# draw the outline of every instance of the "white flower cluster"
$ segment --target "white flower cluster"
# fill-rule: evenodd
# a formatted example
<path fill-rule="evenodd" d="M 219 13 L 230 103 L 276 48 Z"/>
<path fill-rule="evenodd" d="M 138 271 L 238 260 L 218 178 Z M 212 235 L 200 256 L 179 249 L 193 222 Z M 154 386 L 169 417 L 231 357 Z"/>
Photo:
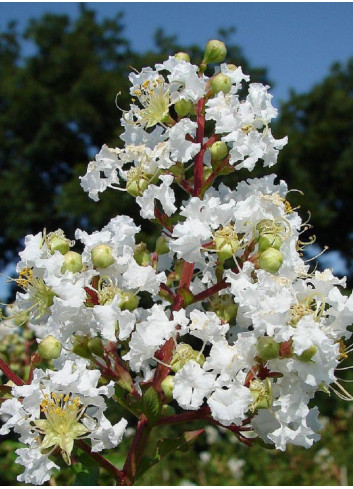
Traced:
<path fill-rule="evenodd" d="M 251 171 L 261 159 L 264 166 L 273 166 L 287 139 L 275 140 L 268 125 L 276 115 L 267 86 L 250 82 L 246 98 L 239 95 L 250 79 L 238 66 L 222 64 L 211 77 L 180 55 L 130 76 L 132 103 L 122 117 L 124 147 L 113 149 L 103 146 L 80 183 L 94 201 L 108 187 L 125 190 L 135 197 L 144 219 L 158 219 L 165 229 L 152 253 L 134 238 L 139 229 L 128 216 L 117 216 L 99 232 L 76 231 L 76 245 L 81 245 L 81 253 L 69 249 L 74 246 L 61 231 L 28 237 L 17 268 L 17 283 L 24 291 L 17 294 L 16 305 L 21 314 L 25 314 L 38 339 L 53 337 L 63 346 L 52 358 L 57 371 L 36 369 L 31 384 L 12 388 L 13 398 L 3 403 L 0 413 L 11 416 L 0 431 L 5 435 L 12 427 L 29 447 L 16 451 L 26 468 L 19 480 L 41 485 L 55 465 L 48 457 L 57 446 L 68 463 L 75 439 L 90 438 L 93 451 L 118 445 L 126 426 L 125 419 L 113 426 L 103 415 L 105 404 L 101 395 L 112 396 L 112 384 L 96 387 L 101 373 L 89 366 L 98 365 L 105 349 L 113 350 L 131 380 L 128 390 L 141 397 L 146 385 L 155 387 L 163 404 L 173 400 L 184 410 L 208 409 L 209 416 L 221 426 L 252 429 L 252 438 L 259 437 L 283 451 L 288 443 L 309 447 L 318 437 L 318 410 L 307 406 L 317 391 L 331 389 L 347 396 L 334 371 L 346 354 L 343 339 L 349 339 L 353 313 L 353 298 L 341 293 L 346 281 L 335 278 L 330 270 L 312 273 L 302 257 L 304 223 L 287 200 L 288 189 L 285 182 L 275 183 L 275 175 L 241 181 L 232 189 L 222 183 L 216 188 L 212 185 L 218 176 L 244 167 Z M 178 202 L 174 190 L 177 185 L 187 193 L 184 202 Z M 63 431 L 58 428 L 61 417 L 65 420 Z M 139 302 L 148 295 L 147 306 Z"/>

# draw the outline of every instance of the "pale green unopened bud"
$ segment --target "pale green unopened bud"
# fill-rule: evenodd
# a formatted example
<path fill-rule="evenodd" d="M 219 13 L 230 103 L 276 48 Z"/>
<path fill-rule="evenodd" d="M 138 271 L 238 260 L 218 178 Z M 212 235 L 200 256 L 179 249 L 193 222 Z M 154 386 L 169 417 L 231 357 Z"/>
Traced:
<path fill-rule="evenodd" d="M 318 349 L 316 345 L 312 345 L 312 346 L 305 350 L 299 355 L 297 355 L 297 359 L 303 362 L 310 362 L 316 353 L 317 353 Z"/>
<path fill-rule="evenodd" d="M 191 346 L 187 344 L 182 343 L 178 345 L 178 346 L 173 356 L 171 363 L 171 368 L 175 373 L 185 366 L 190 360 L 194 360 L 201 366 L 205 363 L 205 359 L 204 355 L 194 350 Z"/>
<path fill-rule="evenodd" d="M 53 255 L 55 251 L 59 251 L 60 253 L 64 255 L 69 251 L 70 247 L 70 240 L 67 239 L 64 234 L 61 230 L 56 231 L 58 232 L 51 233 L 48 235 L 47 240 L 48 248 Z"/>
<path fill-rule="evenodd" d="M 62 344 L 58 339 L 51 335 L 50 335 L 41 340 L 38 346 L 38 352 L 41 357 L 47 360 L 51 360 L 56 359 L 60 356 L 62 349 Z"/>
<path fill-rule="evenodd" d="M 203 63 L 207 64 L 212 63 L 217 63 L 221 62 L 225 59 L 227 52 L 227 51 L 226 47 L 224 43 L 218 40 L 210 40 L 207 44 L 205 50 L 204 56 Z"/>
<path fill-rule="evenodd" d="M 225 94 L 229 93 L 231 89 L 232 85 L 230 78 L 226 75 L 222 73 L 219 73 L 213 77 L 210 83 L 211 89 L 212 89 L 212 93 L 215 95 L 220 92 L 222 92 Z"/>
<path fill-rule="evenodd" d="M 145 190 L 146 190 L 149 184 L 149 182 L 147 178 L 132 178 L 129 182 L 128 178 L 126 189 L 128 193 L 134 197 L 136 197 L 141 196 L 144 191 Z"/>
<path fill-rule="evenodd" d="M 271 382 L 267 377 L 266 380 L 263 382 L 257 379 L 250 382 L 250 392 L 253 398 L 253 402 L 250 406 L 250 410 L 253 412 L 257 409 L 267 409 L 271 407 L 273 399 Z"/>
<path fill-rule="evenodd" d="M 263 220 L 259 221 L 256 227 L 256 228 L 259 232 L 261 234 L 267 231 L 273 227 L 273 221 L 269 219 L 261 219 Z"/>
<path fill-rule="evenodd" d="M 104 347 L 101 338 L 97 337 L 93 338 L 90 338 L 87 343 L 88 350 L 92 353 L 100 357 L 103 357 L 104 351 Z"/>
<path fill-rule="evenodd" d="M 112 250 L 109 245 L 103 244 L 102 244 L 95 246 L 91 251 L 91 258 L 93 266 L 97 268 L 106 268 L 113 264 L 114 262 L 114 258 L 112 254 Z"/>
<path fill-rule="evenodd" d="M 156 253 L 159 255 L 165 254 L 169 252 L 169 249 L 168 242 L 164 236 L 159 236 L 156 241 Z"/>
<path fill-rule="evenodd" d="M 258 245 L 260 245 L 258 249 L 260 253 L 268 249 L 269 248 L 274 248 L 278 250 L 280 249 L 283 243 L 283 242 L 282 238 L 278 235 L 272 234 L 273 233 L 269 233 L 265 234 L 262 234 L 259 239 Z"/>
<path fill-rule="evenodd" d="M 257 339 L 256 348 L 258 357 L 265 361 L 273 359 L 278 358 L 279 353 L 280 349 L 280 344 L 276 343 L 276 341 L 271 337 L 260 337 Z"/>
<path fill-rule="evenodd" d="M 78 336 L 78 335 L 74 337 L 73 347 L 72 352 L 84 358 L 91 358 L 92 355 L 90 349 L 89 351 L 88 344 L 89 338 L 85 336 Z"/>
<path fill-rule="evenodd" d="M 234 303 L 234 302 L 230 296 L 226 294 L 221 295 L 217 295 L 211 296 L 210 301 L 210 306 L 209 310 L 214 311 L 220 319 L 221 318 L 225 323 L 229 323 L 236 318 L 238 310 L 238 305 Z"/>
<path fill-rule="evenodd" d="M 64 262 L 61 269 L 61 272 L 64 273 L 67 271 L 69 271 L 73 273 L 76 273 L 81 271 L 83 267 L 82 257 L 79 253 L 72 251 L 68 251 L 64 256 Z"/>
<path fill-rule="evenodd" d="M 176 102 L 174 106 L 175 111 L 179 116 L 183 117 L 189 114 L 192 110 L 194 106 L 193 102 L 190 100 L 181 99 Z"/>
<path fill-rule="evenodd" d="M 174 57 L 179 60 L 182 61 L 190 62 L 190 57 L 187 53 L 183 52 L 179 52 L 175 54 Z"/>
<path fill-rule="evenodd" d="M 270 247 L 262 253 L 259 258 L 259 267 L 264 270 L 270 273 L 274 274 L 279 270 L 283 263 L 283 254 L 278 250 L 274 248 Z"/>
<path fill-rule="evenodd" d="M 226 143 L 222 141 L 216 141 L 218 142 L 213 143 L 209 149 L 210 152 L 213 159 L 217 161 L 223 160 L 228 154 L 228 147 Z"/>
<path fill-rule="evenodd" d="M 168 403 L 172 401 L 173 399 L 174 378 L 172 375 L 171 375 L 169 375 L 162 381 L 161 386 L 162 390 L 166 398 L 166 400 Z"/>
<path fill-rule="evenodd" d="M 139 301 L 139 297 L 134 294 L 133 292 L 129 291 L 125 291 L 120 294 L 121 298 L 119 305 L 120 309 L 123 310 L 127 310 L 132 311 L 138 307 Z"/>
<path fill-rule="evenodd" d="M 215 232 L 213 241 L 219 258 L 222 262 L 232 257 L 236 252 L 239 248 L 239 240 L 237 235 L 232 226 L 227 226 Z"/>
<path fill-rule="evenodd" d="M 148 266 L 150 263 L 150 252 L 149 252 L 145 243 L 142 242 L 135 246 L 134 253 L 134 258 L 138 264 L 138 265 L 143 266 Z"/>
<path fill-rule="evenodd" d="M 227 64 L 227 68 L 231 71 L 235 71 L 237 68 L 237 66 L 233 64 Z"/>

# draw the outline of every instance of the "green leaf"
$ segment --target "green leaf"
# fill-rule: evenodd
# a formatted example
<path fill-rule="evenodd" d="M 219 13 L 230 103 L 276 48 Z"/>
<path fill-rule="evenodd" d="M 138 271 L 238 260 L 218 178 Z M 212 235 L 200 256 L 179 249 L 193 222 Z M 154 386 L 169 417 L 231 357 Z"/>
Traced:
<path fill-rule="evenodd" d="M 156 452 L 154 457 L 149 457 L 145 456 L 141 459 L 136 477 L 140 477 L 142 475 L 153 466 L 157 464 L 161 459 L 167 456 L 171 453 L 178 450 L 183 451 L 187 451 L 191 443 L 199 436 L 205 432 L 204 428 L 199 430 L 184 432 L 180 437 L 171 439 L 172 438 L 165 438 L 158 441 L 156 447 Z"/>
<path fill-rule="evenodd" d="M 98 486 L 99 468 L 95 466 L 87 466 L 83 467 L 82 464 L 78 464 L 81 465 L 81 471 L 80 469 L 78 473 L 76 473 L 76 477 L 74 482 L 73 485 L 76 486 Z"/>
<path fill-rule="evenodd" d="M 144 413 L 147 417 L 150 424 L 154 424 L 159 419 L 161 412 L 162 407 L 161 400 L 156 390 L 152 386 L 147 389 L 143 396 L 142 403 L 142 408 Z"/>

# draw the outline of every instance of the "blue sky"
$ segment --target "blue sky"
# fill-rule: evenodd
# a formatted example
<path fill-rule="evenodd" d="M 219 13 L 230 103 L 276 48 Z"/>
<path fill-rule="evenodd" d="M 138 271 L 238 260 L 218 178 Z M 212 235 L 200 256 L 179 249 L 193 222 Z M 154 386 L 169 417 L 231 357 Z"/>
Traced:
<path fill-rule="evenodd" d="M 181 41 L 187 43 L 196 42 L 204 46 L 210 38 L 216 37 L 217 28 L 235 26 L 237 31 L 232 40 L 243 47 L 246 57 L 255 65 L 268 67 L 270 77 L 276 84 L 274 90 L 275 102 L 287 98 L 289 89 L 293 88 L 299 92 L 307 90 L 327 73 L 330 66 L 334 61 L 344 61 L 353 55 L 353 3 L 330 2 L 326 3 L 286 2 L 216 2 L 89 2 L 89 6 L 97 12 L 98 18 L 109 17 L 120 11 L 124 12 L 125 33 L 130 40 L 134 49 L 141 51 L 153 48 L 153 34 L 158 27 L 163 27 L 168 34 L 177 34 Z M 78 15 L 78 3 L 70 2 L 2 2 L 0 6 L 0 29 L 4 28 L 8 20 L 13 19 L 19 21 L 19 27 L 23 27 L 30 17 L 37 17 L 45 12 L 66 13 L 74 17 Z"/>
<path fill-rule="evenodd" d="M 353 53 L 353 3 L 330 2 L 326 3 L 286 2 L 250 2 L 108 2 L 89 2 L 89 6 L 97 12 L 98 19 L 110 17 L 119 12 L 124 12 L 125 34 L 132 44 L 134 50 L 143 51 L 154 48 L 153 35 L 157 27 L 162 27 L 168 35 L 176 34 L 183 44 L 198 43 L 204 46 L 209 39 L 215 38 L 218 28 L 235 26 L 236 32 L 232 40 L 243 48 L 245 55 L 254 66 L 264 66 L 268 68 L 270 79 L 277 83 L 273 91 L 274 105 L 278 105 L 280 99 L 286 99 L 291 87 L 300 92 L 307 91 L 327 74 L 331 64 L 336 61 L 346 61 Z M 45 12 L 67 14 L 75 18 L 79 14 L 78 2 L 0 2 L 0 30 L 4 29 L 8 21 L 17 20 L 20 30 L 26 25 L 29 18 L 41 16 Z M 326 266 L 333 266 L 335 273 L 341 273 L 344 267 L 337 254 L 333 254 Z M 3 294 L 5 279 L 0 277 L 0 295 Z M 26 54 L 31 54 L 31 46 L 27 44 L 24 47 Z M 12 273 L 10 267 L 5 273 Z"/>

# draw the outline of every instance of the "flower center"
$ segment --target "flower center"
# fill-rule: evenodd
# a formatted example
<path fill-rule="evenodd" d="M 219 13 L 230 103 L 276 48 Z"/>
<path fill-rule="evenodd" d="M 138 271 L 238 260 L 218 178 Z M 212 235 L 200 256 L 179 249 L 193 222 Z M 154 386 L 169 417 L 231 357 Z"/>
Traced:
<path fill-rule="evenodd" d="M 18 285 L 27 292 L 29 293 L 30 297 L 29 299 L 32 304 L 25 312 L 32 312 L 35 319 L 40 319 L 53 304 L 55 295 L 51 288 L 46 285 L 41 279 L 34 277 L 32 269 L 28 268 L 24 268 L 19 274 L 19 278 L 15 280 Z"/>
<path fill-rule="evenodd" d="M 169 111 L 169 90 L 165 88 L 163 78 L 158 78 L 155 80 L 146 80 L 139 88 L 134 91 L 134 95 L 138 97 L 139 101 L 144 108 L 139 111 L 136 115 L 138 116 L 138 123 L 148 128 L 153 126 L 168 119 Z"/>
<path fill-rule="evenodd" d="M 43 413 L 45 418 L 33 422 L 37 431 L 44 436 L 41 445 L 42 451 L 51 448 L 50 454 L 57 448 L 60 448 L 64 460 L 69 466 L 71 463 L 71 454 L 73 447 L 74 440 L 81 438 L 90 431 L 89 429 L 79 422 L 84 414 L 85 408 L 82 404 L 79 397 L 73 397 L 68 394 L 59 393 L 61 394 L 52 393 L 49 395 L 45 394 L 40 406 L 42 415 Z"/>

